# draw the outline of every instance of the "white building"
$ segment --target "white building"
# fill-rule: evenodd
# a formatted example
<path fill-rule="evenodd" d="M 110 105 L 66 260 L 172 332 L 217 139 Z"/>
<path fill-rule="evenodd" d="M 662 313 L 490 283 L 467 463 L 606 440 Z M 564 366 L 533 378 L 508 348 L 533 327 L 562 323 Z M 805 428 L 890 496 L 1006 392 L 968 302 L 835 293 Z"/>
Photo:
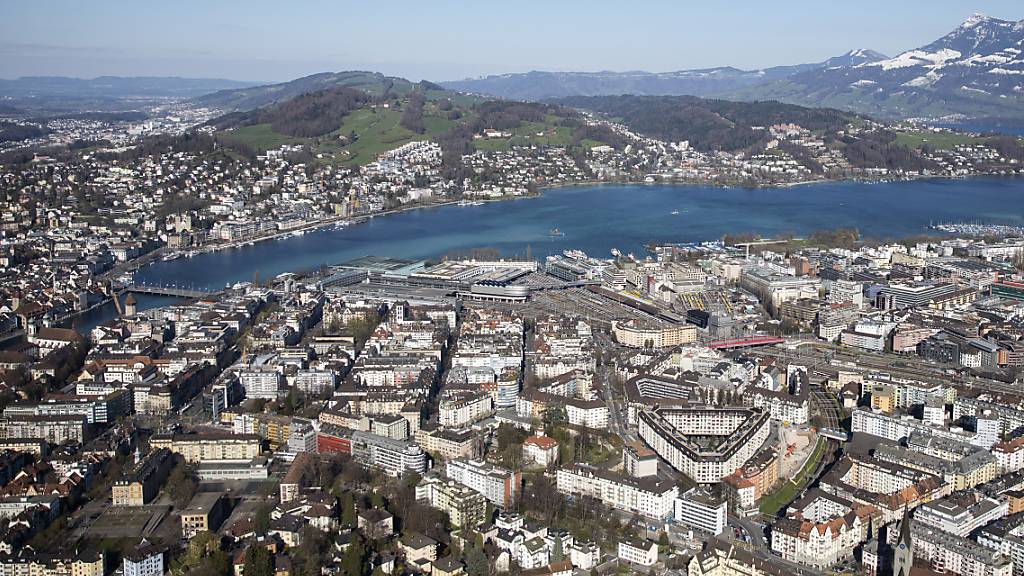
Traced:
<path fill-rule="evenodd" d="M 575 465 L 559 469 L 556 476 L 557 490 L 564 494 L 591 497 L 602 501 L 611 507 L 631 513 L 635 512 L 643 516 L 662 520 L 671 517 L 674 512 L 674 501 L 679 491 L 674 483 L 660 480 L 655 477 L 647 478 L 631 478 L 583 464 Z"/>
<path fill-rule="evenodd" d="M 658 545 L 654 541 L 635 539 L 618 542 L 618 558 L 632 564 L 643 566 L 652 566 L 658 561 Z"/>
<path fill-rule="evenodd" d="M 663 409 L 644 411 L 639 414 L 639 435 L 657 454 L 677 470 L 681 471 L 699 483 L 715 483 L 744 465 L 760 448 L 768 438 L 770 431 L 770 419 L 768 414 L 757 409 L 700 407 L 693 408 Z M 698 437 L 705 439 L 713 436 L 716 442 L 696 441 Z"/>
<path fill-rule="evenodd" d="M 280 388 L 281 376 L 277 371 L 262 370 L 260 371 L 247 371 L 239 373 L 239 382 L 244 389 L 246 394 L 246 398 L 255 398 L 271 400 L 277 400 Z"/>
<path fill-rule="evenodd" d="M 512 506 L 520 495 L 522 481 L 520 473 L 511 471 L 482 461 L 462 459 L 452 459 L 446 465 L 446 473 L 448 477 L 482 494 L 489 501 L 496 505 L 506 509 Z"/>
<path fill-rule="evenodd" d="M 529 437 L 523 442 L 523 458 L 526 463 L 533 463 L 540 466 L 546 467 L 558 462 L 559 452 L 559 447 L 558 442 L 551 438 L 546 436 L 542 432 L 537 435 Z"/>
<path fill-rule="evenodd" d="M 494 398 L 486 392 L 481 391 L 475 393 L 455 395 L 446 394 L 440 401 L 439 410 L 439 423 L 443 426 L 451 428 L 462 428 L 489 416 L 494 413 Z"/>
<path fill-rule="evenodd" d="M 679 496 L 675 501 L 675 520 L 680 523 L 692 528 L 715 535 L 721 534 L 726 528 L 728 505 L 728 499 L 713 496 L 709 491 L 695 487 Z"/>
<path fill-rule="evenodd" d="M 164 550 L 149 544 L 143 540 L 143 544 L 136 548 L 125 553 L 122 566 L 124 576 L 163 576 L 164 572 Z"/>
<path fill-rule="evenodd" d="M 600 564 L 600 549 L 597 544 L 591 541 L 578 541 L 569 547 L 568 554 L 569 560 L 575 568 L 588 571 Z"/>
<path fill-rule="evenodd" d="M 608 425 L 608 408 L 605 402 L 598 400 L 589 400 L 568 399 L 564 402 L 568 424 L 572 425 L 596 429 L 607 429 Z"/>

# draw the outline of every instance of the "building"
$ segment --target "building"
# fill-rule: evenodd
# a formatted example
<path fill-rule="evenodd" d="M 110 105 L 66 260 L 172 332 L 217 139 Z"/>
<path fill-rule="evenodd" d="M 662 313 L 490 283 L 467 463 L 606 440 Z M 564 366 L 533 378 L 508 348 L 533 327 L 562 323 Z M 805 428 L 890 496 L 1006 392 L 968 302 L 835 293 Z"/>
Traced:
<path fill-rule="evenodd" d="M 955 285 L 947 283 L 923 283 L 914 285 L 900 284 L 893 284 L 883 287 L 876 296 L 876 307 L 883 310 L 917 307 L 924 307 L 934 300 L 952 294 L 955 290 Z"/>
<path fill-rule="evenodd" d="M 147 504 L 155 498 L 174 463 L 172 453 L 167 448 L 159 448 L 152 451 L 127 474 L 114 482 L 111 489 L 112 493 L 112 506 L 142 506 Z"/>
<path fill-rule="evenodd" d="M 369 540 L 378 540 L 387 538 L 394 534 L 394 519 L 392 514 L 381 508 L 371 508 L 371 509 L 360 511 L 357 518 L 357 526 Z"/>
<path fill-rule="evenodd" d="M 543 430 L 536 435 L 528 437 L 523 443 L 522 447 L 523 453 L 523 459 L 525 463 L 532 463 L 546 468 L 553 464 L 557 464 L 559 459 L 559 445 L 557 441 L 552 438 L 543 435 Z"/>
<path fill-rule="evenodd" d="M 700 407 L 694 407 L 646 410 L 639 414 L 639 435 L 657 454 L 677 470 L 681 471 L 699 483 L 716 483 L 744 465 L 761 447 L 770 435 L 770 419 L 768 414 L 757 409 Z"/>
<path fill-rule="evenodd" d="M 498 506 L 507 509 L 514 505 L 521 492 L 522 480 L 520 472 L 514 472 L 482 461 L 474 460 L 454 459 L 447 462 L 446 467 L 447 476 L 484 495 L 487 500 Z"/>
<path fill-rule="evenodd" d="M 635 320 L 626 322 L 612 321 L 612 331 L 616 341 L 625 346 L 637 348 L 659 348 L 679 346 L 696 342 L 697 327 L 691 324 L 657 324 L 643 323 Z"/>
<path fill-rule="evenodd" d="M 122 567 L 123 576 L 164 576 L 164 561 L 165 549 L 143 541 L 141 545 L 125 553 L 123 558 Z"/>
<path fill-rule="evenodd" d="M 408 472 L 423 473 L 427 470 L 427 456 L 421 448 L 411 442 L 389 438 L 368 432 L 355 431 L 350 434 L 352 459 L 365 465 L 379 469 L 392 476 L 399 477 Z"/>
<path fill-rule="evenodd" d="M 915 432 L 928 436 L 934 436 L 982 447 L 988 449 L 995 444 L 996 438 L 987 438 L 981 435 L 966 433 L 946 428 L 937 428 L 908 416 L 902 417 L 876 412 L 862 408 L 857 408 L 852 411 L 851 429 L 853 433 L 863 433 L 895 441 L 901 440 L 908 437 Z"/>
<path fill-rule="evenodd" d="M 1013 573 L 1013 561 L 1000 552 L 983 546 L 972 540 L 954 535 L 935 528 L 911 521 L 911 535 L 913 555 L 914 560 L 922 560 L 949 573 L 966 575 L 1009 576 Z"/>
<path fill-rule="evenodd" d="M 421 429 L 415 434 L 416 444 L 426 451 L 436 455 L 445 461 L 456 458 L 464 458 L 475 459 L 483 456 L 483 439 L 480 433 L 470 429 L 460 430 L 453 430 L 445 428 L 437 428 L 433 430 Z"/>
<path fill-rule="evenodd" d="M 180 455 L 189 463 L 199 463 L 210 460 L 226 460 L 251 461 L 262 453 L 263 441 L 258 435 L 250 434 L 162 434 L 152 436 L 150 443 L 152 448 L 166 448 Z"/>
<path fill-rule="evenodd" d="M 488 392 L 478 391 L 467 394 L 446 394 L 441 400 L 439 406 L 439 424 L 446 427 L 455 428 L 465 427 L 489 416 L 494 413 L 494 399 Z"/>
<path fill-rule="evenodd" d="M 627 475 L 636 478 L 641 478 L 655 476 L 658 470 L 657 464 L 658 460 L 657 454 L 639 442 L 625 442 L 622 450 L 623 466 L 623 472 Z"/>
<path fill-rule="evenodd" d="M 241 385 L 245 391 L 245 398 L 255 398 L 271 400 L 277 400 L 280 391 L 282 378 L 281 374 L 275 371 L 267 370 L 259 371 L 247 371 L 239 373 L 238 378 Z"/>
<path fill-rule="evenodd" d="M 557 490 L 565 495 L 590 497 L 602 501 L 608 506 L 631 513 L 637 513 L 645 517 L 663 520 L 674 515 L 674 502 L 678 492 L 677 486 L 671 482 L 660 480 L 656 477 L 648 478 L 632 478 L 583 464 L 576 464 L 558 470 L 556 476 Z"/>
<path fill-rule="evenodd" d="M 674 516 L 676 521 L 691 528 L 714 535 L 721 534 L 726 528 L 728 509 L 728 502 L 725 498 L 713 494 L 705 488 L 694 487 L 675 499 Z"/>
<path fill-rule="evenodd" d="M 653 566 L 658 561 L 658 547 L 657 543 L 649 540 L 643 540 L 636 538 L 632 538 L 627 540 L 619 541 L 617 557 L 622 560 L 631 564 L 641 566 Z"/>
<path fill-rule="evenodd" d="M 487 508 L 487 500 L 482 494 L 453 480 L 446 480 L 437 476 L 429 475 L 423 478 L 416 488 L 416 499 L 425 503 L 446 513 L 452 525 L 459 527 L 475 527 L 485 520 Z"/>
<path fill-rule="evenodd" d="M 196 494 L 181 513 L 182 537 L 186 539 L 190 539 L 200 532 L 209 531 L 216 531 L 227 517 L 230 511 L 230 504 L 224 494 L 211 492 L 207 493 L 200 492 Z"/>
<path fill-rule="evenodd" d="M 770 313 L 777 313 L 784 302 L 809 298 L 817 298 L 820 282 L 817 278 L 805 277 L 798 277 L 781 273 L 776 269 L 765 266 L 744 266 L 739 281 L 740 287 L 756 295 Z"/>
<path fill-rule="evenodd" d="M 853 557 L 854 550 L 867 539 L 869 525 L 878 512 L 874 507 L 857 503 L 817 489 L 811 489 L 789 507 L 785 518 L 776 521 L 771 531 L 771 549 L 785 559 L 819 569 L 824 569 Z"/>
<path fill-rule="evenodd" d="M 305 487 L 308 480 L 307 476 L 312 472 L 313 463 L 309 455 L 303 452 L 296 455 L 289 467 L 285 475 L 281 480 L 279 484 L 279 503 L 286 503 L 299 498 L 301 489 Z"/>
<path fill-rule="evenodd" d="M 939 500 L 925 503 L 915 509 L 913 519 L 915 525 L 929 526 L 957 536 L 965 538 L 980 528 L 1008 514 L 1010 504 L 1005 500 L 998 500 L 971 492 L 955 494 Z"/>

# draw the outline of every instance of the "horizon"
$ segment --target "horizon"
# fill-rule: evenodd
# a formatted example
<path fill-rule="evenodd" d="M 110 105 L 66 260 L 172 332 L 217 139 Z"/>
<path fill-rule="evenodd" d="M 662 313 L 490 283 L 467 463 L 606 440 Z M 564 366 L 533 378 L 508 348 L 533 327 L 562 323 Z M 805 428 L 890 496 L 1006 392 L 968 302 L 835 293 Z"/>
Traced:
<path fill-rule="evenodd" d="M 194 2 L 139 7 L 121 0 L 96 5 L 63 2 L 14 5 L 2 23 L 0 78 L 43 77 L 171 77 L 275 83 L 323 72 L 365 70 L 403 78 L 439 82 L 526 72 L 666 72 L 726 67 L 748 70 L 818 62 L 859 49 L 875 50 L 891 57 L 946 35 L 976 11 L 1000 20 L 1020 21 L 1020 5 L 1001 0 L 976 2 L 970 8 L 949 0 L 929 3 L 926 12 L 906 3 L 892 5 L 873 0 L 855 8 L 799 2 L 784 6 L 682 6 L 660 1 L 648 2 L 646 11 L 603 3 L 545 5 L 465 7 L 447 0 L 430 7 L 400 1 L 393 15 L 381 15 L 371 7 L 314 2 L 300 10 L 265 2 L 226 2 L 207 7 Z M 304 19 L 305 13 L 317 13 L 316 20 Z M 438 34 L 447 25 L 456 32 Z M 53 4 L 66 6 L 56 12 Z"/>

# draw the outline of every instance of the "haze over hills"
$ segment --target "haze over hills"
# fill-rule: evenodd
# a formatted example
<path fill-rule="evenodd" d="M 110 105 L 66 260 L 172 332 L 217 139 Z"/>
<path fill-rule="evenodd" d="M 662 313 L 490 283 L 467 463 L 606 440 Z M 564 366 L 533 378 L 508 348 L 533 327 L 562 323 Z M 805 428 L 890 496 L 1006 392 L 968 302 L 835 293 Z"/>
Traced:
<path fill-rule="evenodd" d="M 0 79 L 0 97 L 20 98 L 29 97 L 49 97 L 58 96 L 76 98 L 171 97 L 193 97 L 219 90 L 249 86 L 256 83 L 235 80 L 171 77 L 133 77 L 105 76 L 88 79 L 58 76 L 31 76 L 10 80 Z"/>
<path fill-rule="evenodd" d="M 519 74 L 492 75 L 480 78 L 439 83 L 449 89 L 516 99 L 537 100 L 575 96 L 592 96 L 630 94 L 635 95 L 680 95 L 713 96 L 810 71 L 826 67 L 855 65 L 885 59 L 884 55 L 871 50 L 854 50 L 819 63 L 772 67 L 758 70 L 742 70 L 731 66 L 657 73 L 641 71 L 619 72 L 553 72 L 535 71 Z"/>
<path fill-rule="evenodd" d="M 83 112 L 88 111 L 113 111 L 134 110 L 145 101 L 153 101 L 166 98 L 191 98 L 219 90 L 249 86 L 255 83 L 234 80 L 172 77 L 132 77 L 106 76 L 86 79 L 60 76 L 32 76 L 13 79 L 0 79 L 0 114 L 18 114 L 28 112 L 45 115 Z"/>

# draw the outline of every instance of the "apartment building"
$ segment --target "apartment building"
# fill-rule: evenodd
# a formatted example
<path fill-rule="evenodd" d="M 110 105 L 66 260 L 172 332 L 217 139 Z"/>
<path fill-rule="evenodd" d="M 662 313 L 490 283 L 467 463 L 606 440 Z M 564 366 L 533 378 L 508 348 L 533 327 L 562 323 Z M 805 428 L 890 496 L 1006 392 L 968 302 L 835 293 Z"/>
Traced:
<path fill-rule="evenodd" d="M 478 460 L 454 459 L 447 462 L 446 467 L 446 473 L 448 477 L 459 482 L 484 495 L 487 500 L 498 506 L 507 509 L 514 505 L 520 495 L 522 484 L 521 472 L 512 471 Z"/>

